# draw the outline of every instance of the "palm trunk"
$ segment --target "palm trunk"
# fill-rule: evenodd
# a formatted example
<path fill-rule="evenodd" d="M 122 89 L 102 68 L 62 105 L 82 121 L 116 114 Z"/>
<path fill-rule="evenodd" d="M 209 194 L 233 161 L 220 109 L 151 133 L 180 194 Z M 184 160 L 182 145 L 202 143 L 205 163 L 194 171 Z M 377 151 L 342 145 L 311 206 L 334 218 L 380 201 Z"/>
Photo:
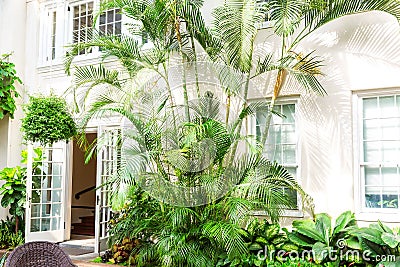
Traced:
<path fill-rule="evenodd" d="M 179 46 L 179 53 L 181 57 L 182 67 L 182 77 L 183 89 L 184 101 L 185 113 L 186 121 L 190 121 L 189 101 L 187 89 L 186 72 L 186 68 L 185 66 L 186 62 L 183 53 L 183 46 L 180 31 L 180 26 L 179 17 L 175 17 L 175 29 Z"/>
<path fill-rule="evenodd" d="M 230 112 L 231 102 L 231 95 L 228 94 L 226 102 L 226 125 L 228 125 L 229 121 Z"/>
<path fill-rule="evenodd" d="M 250 70 L 248 74 L 247 74 L 244 92 L 244 102 L 242 107 L 242 111 L 247 105 L 247 99 L 250 81 Z M 233 133 L 234 131 L 235 135 L 239 135 L 240 134 L 241 126 L 242 128 L 243 119 L 238 118 L 238 119 L 235 123 L 233 129 Z M 238 143 L 236 141 L 229 156 L 228 166 L 229 165 L 231 165 L 233 161 L 234 157 L 236 153 Z"/>
<path fill-rule="evenodd" d="M 272 117 L 272 113 L 275 105 L 276 100 L 279 96 L 283 85 L 284 80 L 286 76 L 286 71 L 283 69 L 279 69 L 274 88 L 274 90 L 270 105 L 268 109 L 268 112 L 265 124 L 265 128 L 263 133 L 262 134 L 261 145 L 262 147 L 261 154 L 263 150 L 268 136 Z"/>
<path fill-rule="evenodd" d="M 190 37 L 191 39 L 191 44 L 194 55 L 194 59 L 195 75 L 195 81 L 196 87 L 197 97 L 200 98 L 200 94 L 199 81 L 198 74 L 197 57 L 196 50 L 194 40 L 194 39 L 192 32 Z"/>

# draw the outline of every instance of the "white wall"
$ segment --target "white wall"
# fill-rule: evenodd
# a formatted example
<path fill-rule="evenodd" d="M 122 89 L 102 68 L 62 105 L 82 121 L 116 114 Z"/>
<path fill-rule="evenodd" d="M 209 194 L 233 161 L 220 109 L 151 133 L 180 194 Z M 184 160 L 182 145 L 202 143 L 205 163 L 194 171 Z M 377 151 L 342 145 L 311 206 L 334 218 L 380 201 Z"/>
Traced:
<path fill-rule="evenodd" d="M 306 54 L 314 49 L 316 55 L 322 56 L 325 65 L 323 69 L 325 76 L 321 80 L 328 94 L 324 97 L 308 94 L 292 81 L 287 81 L 283 93 L 289 95 L 300 94 L 298 108 L 299 138 L 301 178 L 301 182 L 305 190 L 314 198 L 316 206 L 316 212 L 326 212 L 335 217 L 345 210 L 359 211 L 355 201 L 359 196 L 354 194 L 357 166 L 353 163 L 358 151 L 354 149 L 353 106 L 353 94 L 361 90 L 370 89 L 400 88 L 400 51 L 398 47 L 400 40 L 400 28 L 396 20 L 389 15 L 381 12 L 372 12 L 367 14 L 360 14 L 342 18 L 325 26 L 303 41 L 300 48 L 296 52 Z M 380 219 L 384 221 L 396 221 L 393 217 L 380 214 L 374 216 L 358 214 L 358 218 L 365 220 L 369 218 Z M 268 34 L 264 31 L 260 33 L 259 39 L 263 39 Z M 271 85 L 271 79 L 267 76 L 263 83 Z M 268 95 L 265 90 L 262 95 Z"/>
<path fill-rule="evenodd" d="M 10 59 L 16 66 L 17 75 L 24 81 L 25 57 L 25 36 L 26 14 L 26 0 L 0 0 L 0 54 L 14 52 Z M 4 121 L 0 122 L 0 148 L 1 150 L 0 169 L 5 165 L 12 167 L 20 164 L 20 154 L 21 150 L 22 136 L 20 132 L 20 128 L 22 115 L 22 110 L 21 103 L 23 102 L 22 98 L 17 98 L 17 109 L 14 115 L 14 120 L 11 119 L 7 122 Z M 15 87 L 22 96 L 24 93 L 24 86 L 19 84 Z M 7 213 L 4 209 L 0 209 L 0 218 L 4 218 Z"/>

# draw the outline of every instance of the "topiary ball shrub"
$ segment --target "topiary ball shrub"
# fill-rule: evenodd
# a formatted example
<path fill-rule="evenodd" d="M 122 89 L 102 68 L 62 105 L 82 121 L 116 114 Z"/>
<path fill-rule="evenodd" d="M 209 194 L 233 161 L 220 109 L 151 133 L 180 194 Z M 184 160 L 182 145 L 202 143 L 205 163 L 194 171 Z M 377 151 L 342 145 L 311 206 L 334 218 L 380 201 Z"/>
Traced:
<path fill-rule="evenodd" d="M 67 140 L 76 135 L 77 133 L 77 129 L 76 124 L 71 114 L 67 109 L 67 105 L 64 99 L 54 96 L 47 97 L 31 97 L 29 102 L 25 108 L 26 117 L 22 119 L 22 130 L 24 133 L 24 139 L 33 142 L 40 142 L 41 145 L 48 145 L 63 140 Z"/>

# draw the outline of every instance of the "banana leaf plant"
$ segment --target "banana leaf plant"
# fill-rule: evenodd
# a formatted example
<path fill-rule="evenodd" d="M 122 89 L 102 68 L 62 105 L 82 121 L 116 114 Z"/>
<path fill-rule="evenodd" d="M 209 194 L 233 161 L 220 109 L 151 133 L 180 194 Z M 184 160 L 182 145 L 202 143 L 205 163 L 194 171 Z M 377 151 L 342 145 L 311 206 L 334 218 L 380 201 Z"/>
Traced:
<path fill-rule="evenodd" d="M 332 258 L 336 258 L 335 256 L 339 254 L 339 252 L 347 249 L 347 247 L 352 248 L 358 244 L 358 240 L 349 234 L 350 231 L 358 228 L 354 214 L 350 210 L 343 213 L 336 219 L 335 224 L 332 224 L 332 219 L 328 214 L 322 213 L 316 215 L 315 220 L 307 219 L 309 220 L 297 220 L 292 223 L 293 231 L 287 233 L 289 240 L 304 250 L 311 250 L 314 259 L 316 263 L 323 263 L 328 261 Z M 350 261 L 359 262 L 360 259 L 345 259 Z"/>
<path fill-rule="evenodd" d="M 400 262 L 400 239 L 399 228 L 392 229 L 380 221 L 377 223 L 372 224 L 367 227 L 351 230 L 350 234 L 358 238 L 359 244 L 359 249 L 365 252 L 372 261 L 379 259 L 383 255 L 390 255 L 397 258 L 396 263 Z M 381 262 L 376 266 L 390 266 L 386 264 L 388 263 Z"/>

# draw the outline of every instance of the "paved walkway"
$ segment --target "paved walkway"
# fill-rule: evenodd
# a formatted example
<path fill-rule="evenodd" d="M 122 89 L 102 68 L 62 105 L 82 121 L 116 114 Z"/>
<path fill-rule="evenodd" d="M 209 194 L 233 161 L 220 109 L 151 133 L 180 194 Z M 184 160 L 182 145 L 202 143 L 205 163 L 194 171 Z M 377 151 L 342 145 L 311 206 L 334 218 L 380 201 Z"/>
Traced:
<path fill-rule="evenodd" d="M 119 266 L 117 265 L 112 265 L 100 263 L 95 263 L 86 261 L 78 260 L 73 260 L 73 263 L 80 267 L 101 267 L 101 266 L 103 267 L 108 266 L 108 267 L 115 266 Z"/>

